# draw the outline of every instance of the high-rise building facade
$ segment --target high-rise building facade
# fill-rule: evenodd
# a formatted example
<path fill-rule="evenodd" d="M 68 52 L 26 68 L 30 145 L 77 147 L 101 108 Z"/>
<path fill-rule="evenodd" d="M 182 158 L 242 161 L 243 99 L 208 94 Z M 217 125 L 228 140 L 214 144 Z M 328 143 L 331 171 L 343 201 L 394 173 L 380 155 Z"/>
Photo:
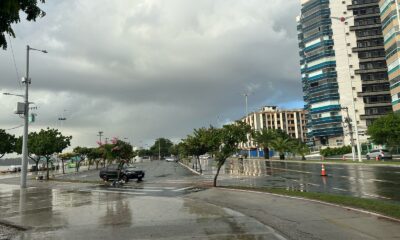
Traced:
<path fill-rule="evenodd" d="M 352 50 L 353 54 L 358 56 L 360 63 L 355 73 L 360 75 L 362 84 L 362 91 L 357 93 L 360 96 L 365 104 L 365 114 L 360 117 L 365 120 L 368 126 L 376 119 L 392 111 L 392 107 L 390 93 L 390 88 L 388 78 L 388 72 L 385 56 L 384 42 L 380 17 L 379 0 L 353 0 L 347 8 L 354 14 L 354 25 L 350 27 L 350 31 L 355 33 L 357 44 Z"/>
<path fill-rule="evenodd" d="M 365 10 L 357 0 L 301 0 L 301 15 L 297 18 L 301 69 L 305 106 L 308 113 L 307 119 L 308 137 L 312 145 L 338 146 L 351 144 L 351 136 L 357 126 L 361 143 L 367 141 L 366 130 L 372 120 L 386 113 L 390 97 L 383 50 L 383 40 L 380 28 L 380 22 L 376 12 L 377 0 L 364 0 L 369 2 L 368 8 L 373 10 Z M 347 117 L 351 118 L 353 127 L 349 128 L 344 122 Z"/>
<path fill-rule="evenodd" d="M 399 54 L 400 41 L 399 28 L 400 24 L 399 11 L 399 0 L 381 0 L 379 2 L 382 25 L 386 55 L 386 59 L 388 67 L 388 72 L 390 83 L 391 94 L 392 100 L 393 110 L 400 113 L 400 52 Z"/>

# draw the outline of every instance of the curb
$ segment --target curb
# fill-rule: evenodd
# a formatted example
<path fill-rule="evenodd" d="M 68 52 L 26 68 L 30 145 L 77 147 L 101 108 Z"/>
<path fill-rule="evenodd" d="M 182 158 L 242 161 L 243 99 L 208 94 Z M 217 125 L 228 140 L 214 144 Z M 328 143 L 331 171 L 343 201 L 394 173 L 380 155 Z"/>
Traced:
<path fill-rule="evenodd" d="M 312 199 L 284 195 L 272 193 L 258 191 L 252 190 L 246 190 L 238 189 L 223 187 L 216 187 L 218 188 L 233 191 L 243 192 L 254 193 L 260 194 L 269 195 L 286 198 L 305 201 L 322 204 L 324 205 L 336 207 L 361 213 L 367 214 L 388 220 L 400 223 L 400 219 L 395 218 L 384 215 L 377 213 L 352 207 L 336 204 L 326 202 Z"/>
<path fill-rule="evenodd" d="M 197 175 L 202 175 L 200 172 L 196 171 L 193 169 L 180 162 L 178 162 L 179 164 L 193 173 Z"/>

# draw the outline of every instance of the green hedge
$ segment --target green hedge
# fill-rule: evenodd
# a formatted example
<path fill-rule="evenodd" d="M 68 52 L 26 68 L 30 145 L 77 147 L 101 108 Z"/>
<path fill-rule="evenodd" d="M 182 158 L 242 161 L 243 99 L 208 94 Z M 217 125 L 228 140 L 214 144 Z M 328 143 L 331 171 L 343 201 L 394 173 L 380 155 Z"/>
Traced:
<path fill-rule="evenodd" d="M 332 156 L 341 155 L 353 152 L 351 146 L 342 146 L 344 147 L 336 148 L 329 148 L 329 147 L 320 151 L 320 154 L 325 157 Z"/>

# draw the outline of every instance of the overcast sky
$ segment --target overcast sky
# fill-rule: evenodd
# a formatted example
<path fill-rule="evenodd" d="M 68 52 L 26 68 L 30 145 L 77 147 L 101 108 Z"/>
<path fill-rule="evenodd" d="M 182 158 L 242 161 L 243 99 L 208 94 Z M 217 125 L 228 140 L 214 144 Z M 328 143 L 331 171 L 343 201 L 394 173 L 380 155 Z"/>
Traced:
<path fill-rule="evenodd" d="M 176 141 L 191 133 L 193 129 L 211 124 L 216 125 L 243 117 L 245 110 L 244 97 L 240 94 L 249 91 L 249 111 L 258 109 L 264 105 L 277 105 L 283 107 L 303 107 L 295 18 L 299 11 L 299 0 L 127 0 L 76 0 L 60 1 L 54 0 L 40 6 L 47 12 L 47 16 L 34 22 L 23 21 L 14 27 L 18 38 L 11 38 L 17 69 L 14 65 L 10 43 L 7 51 L 0 50 L 0 92 L 24 93 L 17 80 L 25 74 L 25 47 L 28 43 L 31 47 L 47 49 L 48 53 L 31 52 L 31 84 L 30 98 L 37 106 L 37 121 L 30 128 L 31 132 L 47 127 L 59 128 L 67 135 L 73 135 L 72 145 L 96 146 L 97 131 L 103 130 L 105 136 L 125 138 L 137 145 L 151 144 L 157 137 L 165 137 Z M 8 129 L 22 124 L 22 119 L 13 113 L 18 97 L 4 96 L 0 94 L 0 128 Z M 22 128 L 8 131 L 18 136 L 22 134 Z M 67 120 L 61 124 L 58 118 L 63 114 Z"/>

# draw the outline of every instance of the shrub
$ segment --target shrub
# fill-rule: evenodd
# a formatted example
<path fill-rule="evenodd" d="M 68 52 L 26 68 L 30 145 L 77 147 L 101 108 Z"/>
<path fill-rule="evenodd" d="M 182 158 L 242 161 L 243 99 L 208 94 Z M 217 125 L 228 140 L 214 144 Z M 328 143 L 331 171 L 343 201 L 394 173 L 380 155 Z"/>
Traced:
<path fill-rule="evenodd" d="M 336 148 L 329 148 L 329 147 L 320 151 L 320 154 L 325 157 L 339 155 L 347 154 L 352 152 L 352 150 L 351 146 L 342 146 L 344 147 Z"/>

